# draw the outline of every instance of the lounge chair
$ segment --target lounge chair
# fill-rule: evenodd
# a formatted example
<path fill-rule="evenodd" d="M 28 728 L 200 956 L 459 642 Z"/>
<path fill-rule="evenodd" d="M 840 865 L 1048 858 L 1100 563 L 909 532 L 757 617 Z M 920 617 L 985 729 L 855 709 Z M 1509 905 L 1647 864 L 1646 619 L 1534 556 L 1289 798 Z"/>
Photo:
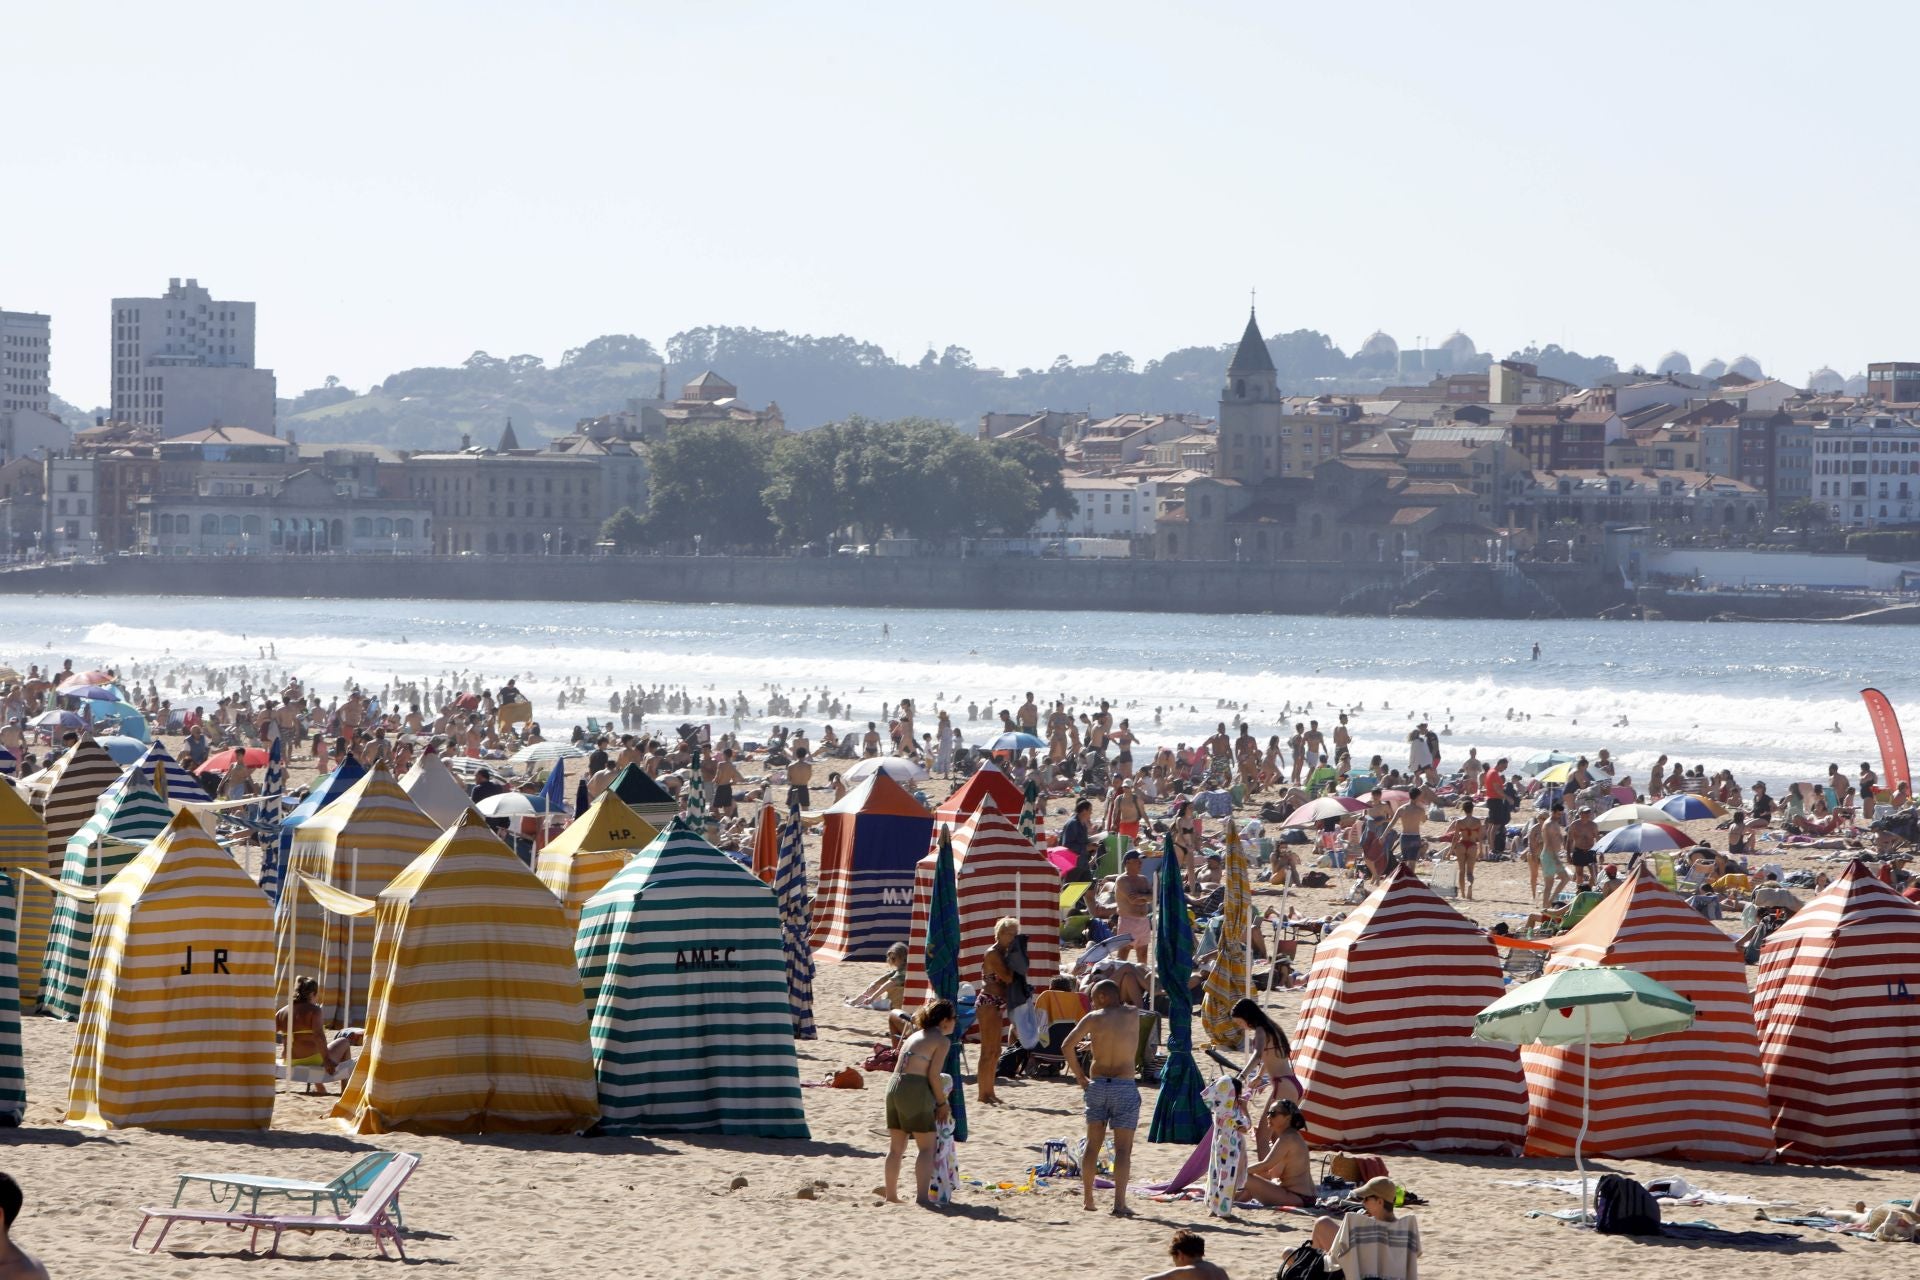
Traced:
<path fill-rule="evenodd" d="M 314 1232 L 335 1230 L 372 1236 L 382 1258 L 388 1257 L 386 1246 L 390 1241 L 403 1262 L 406 1258 L 398 1224 L 389 1212 L 401 1188 L 418 1163 L 418 1156 L 401 1152 L 391 1159 L 347 1215 L 268 1215 L 183 1211 L 173 1207 L 149 1206 L 142 1208 L 143 1218 L 129 1247 L 136 1251 L 147 1224 L 157 1218 L 164 1223 L 148 1252 L 158 1252 L 173 1224 L 181 1221 L 216 1224 L 252 1232 L 249 1249 L 256 1249 L 261 1231 L 271 1231 L 273 1238 L 267 1255 L 277 1255 L 281 1235 L 288 1231 Z"/>
<path fill-rule="evenodd" d="M 319 1213 L 325 1200 L 337 1216 L 351 1209 L 393 1159 L 394 1152 L 376 1151 L 367 1154 L 339 1176 L 325 1183 L 234 1173 L 207 1173 L 191 1172 L 179 1174 L 173 1207 L 178 1207 L 189 1184 L 204 1183 L 212 1199 L 224 1211 L 259 1216 L 261 1198 L 280 1195 L 291 1201 L 305 1201 L 308 1213 Z M 397 1195 L 389 1207 L 397 1225 L 405 1227 Z"/>

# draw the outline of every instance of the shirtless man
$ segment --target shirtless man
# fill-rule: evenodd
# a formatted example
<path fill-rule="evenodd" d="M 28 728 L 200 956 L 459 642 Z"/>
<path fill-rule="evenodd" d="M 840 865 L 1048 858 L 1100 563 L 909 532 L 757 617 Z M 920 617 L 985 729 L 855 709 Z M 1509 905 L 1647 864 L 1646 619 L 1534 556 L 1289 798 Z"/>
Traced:
<path fill-rule="evenodd" d="M 1592 887 L 1598 857 L 1594 848 L 1600 838 L 1591 807 L 1583 806 L 1574 820 L 1567 826 L 1566 837 L 1569 851 L 1567 860 L 1571 867 L 1578 887 L 1583 889 Z"/>
<path fill-rule="evenodd" d="M 1309 761 L 1318 762 L 1325 757 L 1325 737 L 1316 720 L 1310 720 L 1303 738 L 1304 747 Z"/>
<path fill-rule="evenodd" d="M 1400 863 L 1410 868 L 1414 867 L 1421 851 L 1421 827 L 1424 817 L 1424 809 L 1421 803 L 1422 792 L 1419 787 L 1409 788 L 1407 801 L 1397 808 L 1389 820 L 1389 825 L 1398 831 L 1397 857 Z"/>
<path fill-rule="evenodd" d="M 1038 736 L 1039 708 L 1030 690 L 1026 695 L 1026 700 L 1018 710 L 1016 717 L 1020 730 L 1031 735 Z"/>
<path fill-rule="evenodd" d="M 1102 979 L 1091 991 L 1093 1010 L 1078 1022 L 1060 1047 L 1066 1063 L 1083 1090 L 1087 1145 L 1082 1167 L 1083 1210 L 1095 1211 L 1096 1160 L 1110 1128 L 1114 1139 L 1114 1216 L 1133 1216 L 1125 1201 L 1130 1175 L 1131 1151 L 1141 1107 L 1135 1064 L 1140 1028 L 1138 1012 L 1122 1004 L 1120 988 L 1114 981 Z M 1084 1041 L 1091 1043 L 1091 1075 L 1082 1069 L 1075 1050 Z"/>
<path fill-rule="evenodd" d="M 1565 854 L 1564 805 L 1555 801 L 1550 813 L 1536 820 L 1528 847 L 1539 864 L 1542 889 L 1541 898 L 1543 910 L 1550 907 L 1555 896 L 1570 881 Z"/>
<path fill-rule="evenodd" d="M 1472 900 L 1474 869 L 1480 855 L 1486 825 L 1474 815 L 1474 802 L 1470 799 L 1463 802 L 1461 817 L 1453 821 L 1447 829 L 1444 838 L 1450 844 L 1456 861 L 1457 895 L 1464 900 Z"/>
<path fill-rule="evenodd" d="M 1142 873 L 1142 855 L 1136 850 L 1128 850 L 1124 856 L 1122 874 L 1114 880 L 1115 903 L 1119 918 L 1116 925 L 1116 932 L 1130 935 L 1131 941 L 1115 952 L 1116 957 L 1123 960 L 1131 953 L 1136 954 L 1142 963 L 1148 963 L 1153 939 L 1151 920 L 1153 889 L 1151 880 Z"/>
<path fill-rule="evenodd" d="M 1292 1099 L 1280 1098 L 1275 1103 L 1277 1113 L 1276 1136 L 1267 1154 L 1249 1166 L 1242 1194 L 1243 1198 L 1274 1207 L 1303 1207 L 1313 1205 L 1317 1196 L 1317 1182 L 1312 1172 L 1310 1154 L 1303 1134 L 1305 1119 Z"/>
<path fill-rule="evenodd" d="M 1343 760 L 1350 759 L 1351 732 L 1348 723 L 1347 713 L 1341 713 L 1332 734 L 1332 740 L 1336 765 Z"/>
<path fill-rule="evenodd" d="M 738 812 L 735 786 L 746 784 L 747 780 L 735 763 L 733 748 L 724 748 L 721 754 L 721 759 L 713 768 L 713 813 L 730 817 L 736 816 Z M 791 782 L 791 768 L 788 775 Z"/>
<path fill-rule="evenodd" d="M 1297 786 L 1301 781 L 1305 756 L 1305 726 L 1297 722 L 1287 744 L 1291 763 L 1290 783 Z"/>
<path fill-rule="evenodd" d="M 11 1230 L 23 1205 L 23 1193 L 16 1181 L 9 1175 L 0 1172 L 0 1280 L 47 1280 L 49 1273 L 39 1261 L 12 1240 Z"/>
<path fill-rule="evenodd" d="M 1168 1250 L 1174 1266 L 1167 1270 L 1148 1276 L 1144 1280 L 1231 1280 L 1225 1268 L 1204 1259 L 1205 1241 L 1198 1233 L 1182 1229 L 1175 1231 Z"/>
<path fill-rule="evenodd" d="M 814 766 L 804 753 L 787 767 L 788 797 L 788 807 L 806 809 L 811 804 L 810 787 L 814 773 Z"/>

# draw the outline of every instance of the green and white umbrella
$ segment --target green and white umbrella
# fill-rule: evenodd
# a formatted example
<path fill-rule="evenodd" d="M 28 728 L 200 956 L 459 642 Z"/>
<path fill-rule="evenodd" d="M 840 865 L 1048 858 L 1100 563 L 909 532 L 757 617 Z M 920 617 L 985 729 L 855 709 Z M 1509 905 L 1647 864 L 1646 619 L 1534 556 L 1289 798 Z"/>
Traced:
<path fill-rule="evenodd" d="M 1582 1123 L 1575 1145 L 1575 1156 L 1582 1183 L 1582 1222 L 1590 1219 L 1587 1177 L 1582 1148 L 1587 1131 L 1592 1045 L 1643 1041 L 1685 1030 L 1695 1022 L 1694 1003 L 1670 988 L 1634 970 L 1610 966 L 1579 966 L 1556 971 L 1514 988 L 1476 1015 L 1473 1036 L 1483 1040 L 1554 1047 L 1582 1046 Z"/>

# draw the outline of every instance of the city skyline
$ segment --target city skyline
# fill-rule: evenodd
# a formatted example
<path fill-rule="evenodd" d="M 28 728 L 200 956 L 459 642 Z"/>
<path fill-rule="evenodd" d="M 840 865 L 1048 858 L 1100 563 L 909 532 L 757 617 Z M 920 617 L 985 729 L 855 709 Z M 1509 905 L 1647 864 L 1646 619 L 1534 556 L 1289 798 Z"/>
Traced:
<path fill-rule="evenodd" d="M 52 390 L 84 409 L 108 403 L 110 301 L 185 275 L 261 305 L 258 360 L 290 395 L 333 374 L 359 389 L 408 366 L 456 364 L 474 349 L 546 358 L 603 332 L 663 338 L 703 323 L 854 335 L 911 361 L 930 343 L 967 345 L 981 364 L 1011 369 L 1121 350 L 1138 360 L 1221 339 L 1221 319 L 1257 287 L 1268 332 L 1315 328 L 1352 352 L 1378 327 L 1408 346 L 1462 329 L 1496 357 L 1538 341 L 1651 367 L 1671 347 L 1700 363 L 1747 354 L 1790 383 L 1827 364 L 1847 375 L 1908 353 L 1897 304 L 1914 270 L 1877 247 L 1898 242 L 1915 179 L 1872 158 L 1898 152 L 1903 117 L 1892 82 L 1855 75 L 1844 92 L 1727 92 L 1839 74 L 1807 51 L 1805 12 L 1782 5 L 1618 6 L 1604 28 L 1578 15 L 1498 3 L 1442 14 L 1408 7 L 1362 27 L 1342 15 L 1231 6 L 1170 19 L 1149 6 L 978 10 L 963 28 L 930 14 L 798 14 L 752 5 L 673 13 L 587 2 L 516 22 L 505 8 L 423 3 L 399 12 L 348 5 L 315 17 L 207 4 L 180 15 L 119 6 L 108 23 L 57 10 L 16 15 L 25 47 L 85 50 L 91 83 L 115 84 L 158 66 L 220 68 L 209 123 L 153 148 L 114 94 L 83 94 L 52 57 L 17 67 L 16 85 L 45 108 L 9 166 L 41 198 L 10 209 L 24 253 L 0 280 L 0 307 L 52 315 Z M 1843 5 L 1822 14 L 1843 37 L 1869 17 L 1880 41 L 1920 21 L 1891 5 Z M 1596 93 L 1565 94 L 1568 70 L 1587 69 Z"/>

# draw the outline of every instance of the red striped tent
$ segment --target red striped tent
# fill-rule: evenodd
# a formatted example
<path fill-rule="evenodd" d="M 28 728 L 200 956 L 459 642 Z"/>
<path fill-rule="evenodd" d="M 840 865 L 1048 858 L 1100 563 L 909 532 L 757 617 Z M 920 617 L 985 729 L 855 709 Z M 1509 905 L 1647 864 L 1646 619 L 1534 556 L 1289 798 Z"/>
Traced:
<path fill-rule="evenodd" d="M 952 834 L 960 923 L 960 975 L 962 982 L 979 984 L 984 956 L 992 946 L 995 926 L 1001 918 L 1016 917 L 1028 938 L 1029 980 L 1036 990 L 1043 989 L 1059 969 L 1059 872 L 988 798 Z M 919 861 L 915 868 L 909 941 L 908 1004 L 913 1008 L 932 998 L 926 971 L 926 949 L 932 885 L 938 849 L 936 833 L 933 851 Z"/>
<path fill-rule="evenodd" d="M 1762 1061 L 1775 1136 L 1783 1159 L 1811 1164 L 1920 1163 L 1920 1099 L 1906 1073 L 1920 1057 L 1920 907 L 1906 900 L 1858 860 L 1771 936 L 1763 946 L 1755 998 Z"/>
<path fill-rule="evenodd" d="M 819 960 L 881 960 L 890 944 L 907 941 L 911 924 L 916 867 L 931 842 L 934 819 L 925 806 L 884 772 L 875 772 L 856 789 L 826 810 L 813 908 L 812 946 Z"/>
<path fill-rule="evenodd" d="M 1696 1004 L 1696 1021 L 1688 1031 L 1639 1043 L 1565 1048 L 1526 1046 L 1521 1053 L 1531 1095 L 1527 1156 L 1570 1156 L 1581 1121 L 1582 1053 L 1591 1052 L 1591 1122 L 1584 1148 L 1586 1155 L 1754 1162 L 1770 1159 L 1773 1143 L 1745 964 L 1732 939 L 1657 881 L 1645 862 L 1557 943 L 1545 969 L 1549 973 L 1580 964 L 1623 966 L 1667 985 Z"/>
<path fill-rule="evenodd" d="M 1002 815 L 1018 815 L 1024 804 L 1024 794 L 1006 773 L 991 762 L 983 762 L 973 774 L 939 806 L 935 813 L 936 823 L 956 827 L 979 808 L 983 800 L 990 799 Z"/>
<path fill-rule="evenodd" d="M 1444 1151 L 1519 1154 L 1526 1137 L 1528 1095 L 1517 1046 L 1473 1039 L 1474 1015 L 1503 993 L 1500 959 L 1487 935 L 1403 866 L 1374 892 L 1316 948 L 1298 1025 L 1295 1065 L 1302 1087 L 1311 1145 L 1372 1150 Z"/>

